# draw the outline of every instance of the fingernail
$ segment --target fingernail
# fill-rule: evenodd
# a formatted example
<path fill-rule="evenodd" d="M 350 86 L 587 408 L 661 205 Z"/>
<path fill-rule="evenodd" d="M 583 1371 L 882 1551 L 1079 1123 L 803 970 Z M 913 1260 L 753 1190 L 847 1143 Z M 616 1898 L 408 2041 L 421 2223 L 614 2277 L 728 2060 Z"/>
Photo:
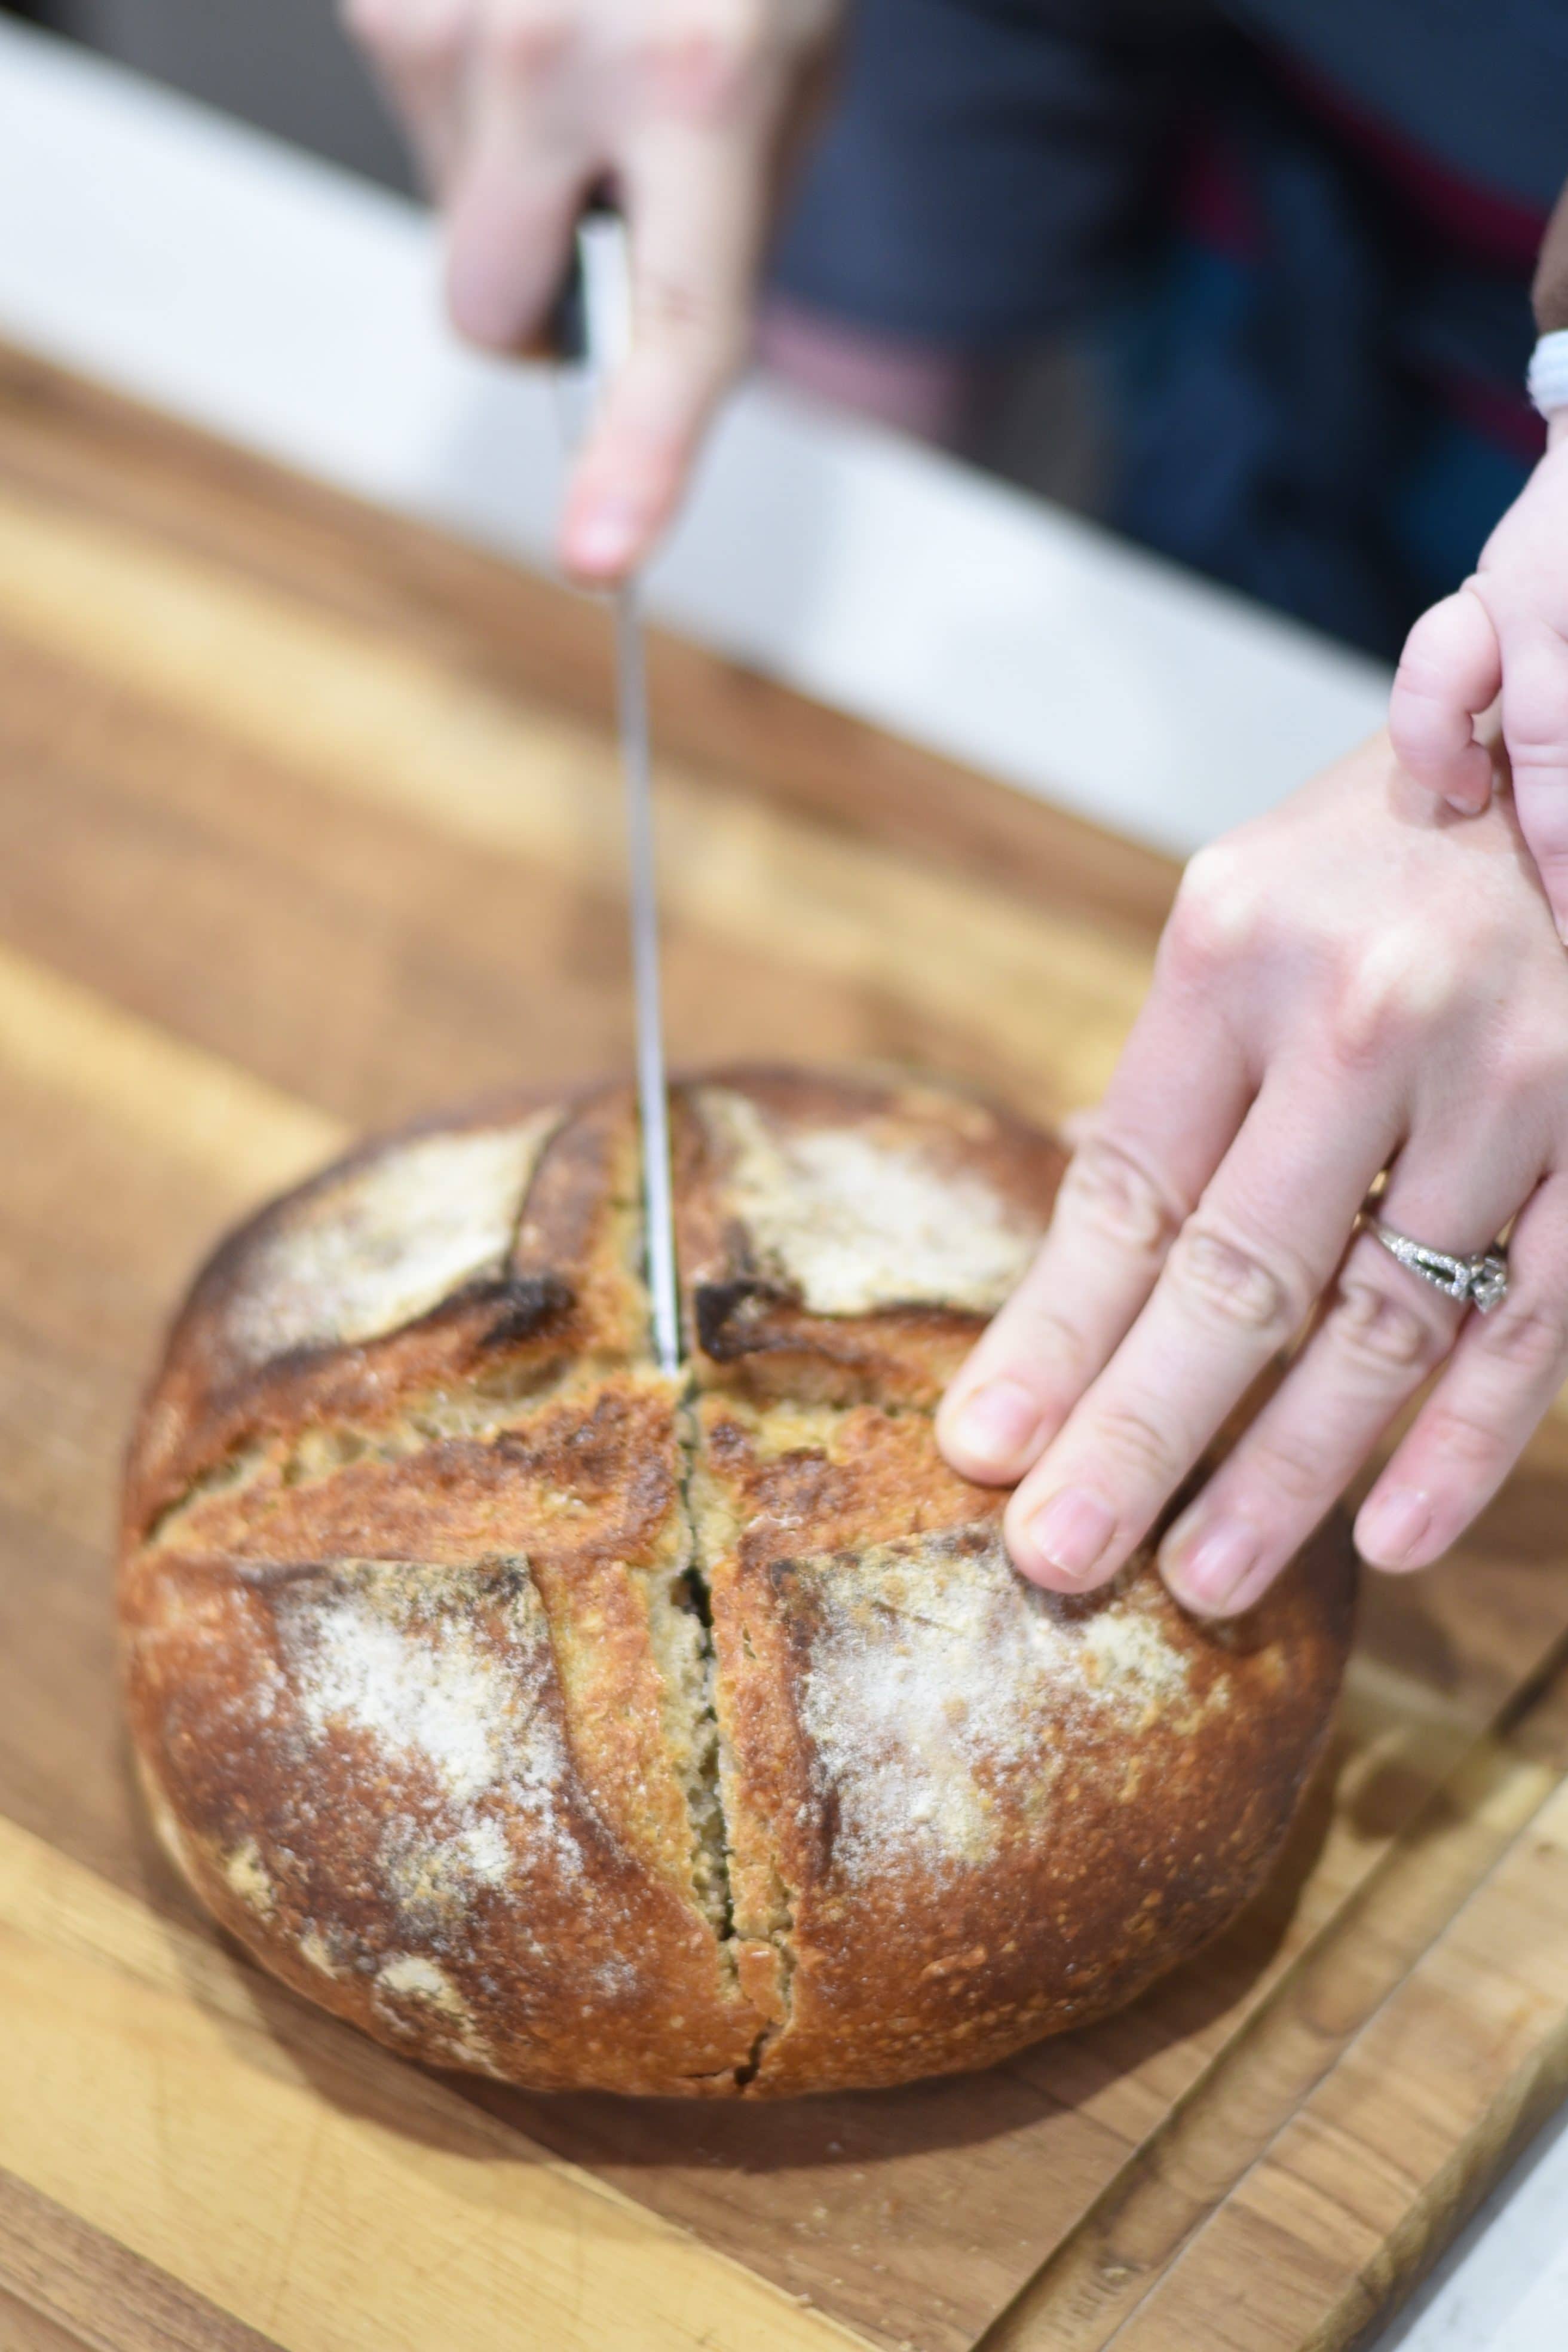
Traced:
<path fill-rule="evenodd" d="M 1202 1611 L 1222 1612 L 1231 1603 L 1258 1563 L 1261 1549 L 1258 1530 L 1242 1519 L 1221 1520 L 1202 1532 L 1194 1528 L 1193 1538 L 1184 1541 L 1178 1527 L 1162 1548 L 1161 1565 L 1177 1596 Z"/>
<path fill-rule="evenodd" d="M 633 553 L 638 525 L 636 509 L 622 500 L 609 500 L 586 511 L 572 522 L 567 538 L 567 552 L 574 566 L 588 572 L 610 572 L 625 564 Z"/>
<path fill-rule="evenodd" d="M 1433 1516 L 1430 1498 L 1419 1490 L 1398 1486 L 1371 1497 L 1361 1512 L 1355 1531 L 1359 1549 L 1375 1565 L 1391 1568 L 1405 1566 L 1430 1529 Z"/>
<path fill-rule="evenodd" d="M 1037 1400 L 1018 1382 L 1002 1379 L 978 1388 L 964 1402 L 952 1423 L 952 1443 L 981 1467 L 1003 1472 L 1016 1464 L 1039 1427 L 1041 1414 Z"/>
<path fill-rule="evenodd" d="M 1068 1488 L 1058 1491 L 1026 1522 L 1025 1532 L 1047 1566 L 1070 1581 L 1081 1581 L 1090 1575 L 1105 1553 L 1116 1528 L 1115 1512 L 1098 1496 L 1085 1489 Z"/>

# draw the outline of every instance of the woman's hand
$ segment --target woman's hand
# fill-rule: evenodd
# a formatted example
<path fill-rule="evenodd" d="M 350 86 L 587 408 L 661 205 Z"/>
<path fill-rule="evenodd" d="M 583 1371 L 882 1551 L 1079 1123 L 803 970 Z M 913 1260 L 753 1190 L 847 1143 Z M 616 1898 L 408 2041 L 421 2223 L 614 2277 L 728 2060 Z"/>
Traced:
<path fill-rule="evenodd" d="M 1381 737 L 1272 812 L 1202 852 L 1190 866 L 1159 952 L 1154 982 L 1104 1102 L 1075 1155 L 1037 1261 L 959 1372 L 942 1407 L 938 1432 L 949 1462 L 972 1478 L 1018 1485 L 1005 1520 L 1008 1547 L 1024 1575 L 1061 1591 L 1089 1590 L 1111 1577 L 1142 1539 L 1253 1381 L 1311 1323 L 1279 1387 L 1162 1542 L 1160 1566 L 1178 1599 L 1210 1614 L 1240 1611 L 1257 1599 L 1346 1486 L 1390 1421 L 1438 1364 L 1443 1375 L 1359 1512 L 1356 1540 L 1374 1565 L 1412 1570 L 1436 1559 L 1499 1487 L 1568 1370 L 1568 968 L 1505 788 L 1481 814 L 1460 820 L 1405 777 Z M 1374 1178 L 1391 1169 L 1379 1213 L 1394 1229 L 1455 1255 L 1484 1250 L 1513 1217 L 1508 1299 L 1488 1317 L 1465 1312 L 1352 1225 Z"/>
<path fill-rule="evenodd" d="M 1396 755 L 1415 781 L 1464 814 L 1483 807 L 1491 784 L 1490 759 L 1472 723 L 1499 701 L 1502 732 L 1510 764 L 1520 827 L 1541 874 L 1559 931 L 1568 940 L 1568 410 L 1552 417 L 1548 452 L 1487 543 L 1473 578 L 1423 615 L 1409 634 L 1390 702 L 1390 733 Z"/>
<path fill-rule="evenodd" d="M 837 13 L 835 0 L 342 0 L 347 23 L 369 52 L 405 122 L 421 165 L 447 217 L 449 310 L 460 331 L 502 352 L 523 349 L 539 335 L 567 267 L 576 219 L 592 189 L 608 182 L 628 221 L 634 284 L 634 348 L 576 467 L 560 535 L 563 562 L 580 578 L 604 583 L 622 577 L 645 557 L 679 498 L 711 408 L 745 354 L 752 284 L 766 228 L 774 168 L 793 91 Z"/>

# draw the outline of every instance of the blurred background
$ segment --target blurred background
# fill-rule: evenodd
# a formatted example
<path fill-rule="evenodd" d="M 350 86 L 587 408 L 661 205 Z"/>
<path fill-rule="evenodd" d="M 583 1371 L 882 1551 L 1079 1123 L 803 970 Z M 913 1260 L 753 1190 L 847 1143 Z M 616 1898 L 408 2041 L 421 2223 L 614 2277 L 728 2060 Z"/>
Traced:
<path fill-rule="evenodd" d="M 1393 659 L 1415 614 L 1462 579 L 1542 446 L 1521 385 L 1532 338 L 1528 281 L 1568 142 L 1551 134 L 1556 97 L 1568 98 L 1568 36 L 1544 6 L 1516 11 L 1522 35 L 1445 53 L 1461 12 L 1392 6 L 1406 31 L 1372 56 L 1347 0 L 1313 11 L 1246 0 L 858 0 L 833 100 L 781 226 L 760 347 L 765 363 L 800 386 L 928 440 L 1368 654 Z M 7 0 L 22 14 L 388 187 L 412 188 L 402 142 L 328 0 L 217 8 L 208 0 Z"/>
<path fill-rule="evenodd" d="M 412 187 L 404 148 L 363 65 L 337 24 L 332 0 L 264 0 L 260 6 L 220 6 L 208 0 L 0 0 L 8 12 L 62 31 L 140 70 L 389 185 Z"/>
<path fill-rule="evenodd" d="M 269 0 L 257 8 L 217 7 L 209 0 L 0 0 L 0 11 L 48 26 L 162 81 L 402 193 L 417 193 L 407 152 L 361 56 L 339 25 L 333 0 Z M 1043 335 L 1012 358 L 1004 381 L 990 390 L 982 415 L 964 421 L 963 453 L 1002 476 L 1083 512 L 1101 505 L 1104 469 L 1083 355 L 1072 334 Z"/>

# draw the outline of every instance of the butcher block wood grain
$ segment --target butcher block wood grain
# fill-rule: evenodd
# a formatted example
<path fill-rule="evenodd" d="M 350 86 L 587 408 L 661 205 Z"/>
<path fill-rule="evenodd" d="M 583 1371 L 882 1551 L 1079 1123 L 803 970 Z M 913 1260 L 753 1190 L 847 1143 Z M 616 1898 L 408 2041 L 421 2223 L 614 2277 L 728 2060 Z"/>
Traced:
<path fill-rule="evenodd" d="M 130 1792 L 114 1690 L 107 1559 L 120 1448 L 163 1322 L 196 1260 L 225 1224 L 369 1126 L 512 1078 L 551 1082 L 626 1066 L 630 1042 L 605 615 L 590 603 L 285 477 L 15 356 L 0 356 L 0 2347 L 428 2352 L 524 2343 L 546 2352 L 916 2347 L 918 2352 L 1298 2352 L 1354 2344 L 1390 2309 L 1568 2079 L 1568 1425 L 1554 1416 L 1484 1525 L 1433 1575 L 1372 1583 L 1333 1751 L 1276 1881 L 1228 1937 L 1125 2015 L 970 2080 L 763 2109 L 532 2097 L 413 2072 L 262 1979 L 196 1916 L 153 1852 Z M 1161 859 L 672 643 L 653 659 L 674 1055 L 897 1059 L 977 1079 L 1047 1118 L 1094 1098 L 1140 1000 L 1175 875 Z"/>

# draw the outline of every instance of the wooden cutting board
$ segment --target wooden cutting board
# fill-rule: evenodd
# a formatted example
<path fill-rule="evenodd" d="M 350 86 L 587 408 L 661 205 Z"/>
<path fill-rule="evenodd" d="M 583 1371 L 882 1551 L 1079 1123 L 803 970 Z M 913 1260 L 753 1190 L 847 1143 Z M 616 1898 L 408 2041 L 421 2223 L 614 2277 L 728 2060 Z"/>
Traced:
<path fill-rule="evenodd" d="M 604 620 L 595 608 L 84 390 L 24 359 L 0 357 L 0 2346 L 316 2352 L 822 2352 L 856 2344 L 942 2352 L 1299 2352 L 1354 2342 L 1382 2317 L 1568 2081 L 1568 1429 L 1552 1422 L 1485 1527 L 1438 1572 L 1370 1589 L 1335 1754 L 1277 1881 L 1234 1933 L 1127 2014 L 976 2079 L 758 2111 L 523 2096 L 421 2075 L 297 2003 L 218 1941 L 157 1861 L 129 1794 L 112 1678 L 107 1553 L 120 1444 L 163 1318 L 198 1255 L 226 1222 L 369 1126 L 519 1075 L 546 1081 L 626 1065 L 629 1045 Z M 1140 997 L 1173 873 L 1158 859 L 671 644 L 656 647 L 672 1034 L 678 1055 L 898 1056 L 974 1076 L 1047 1116 L 1095 1097 Z"/>

